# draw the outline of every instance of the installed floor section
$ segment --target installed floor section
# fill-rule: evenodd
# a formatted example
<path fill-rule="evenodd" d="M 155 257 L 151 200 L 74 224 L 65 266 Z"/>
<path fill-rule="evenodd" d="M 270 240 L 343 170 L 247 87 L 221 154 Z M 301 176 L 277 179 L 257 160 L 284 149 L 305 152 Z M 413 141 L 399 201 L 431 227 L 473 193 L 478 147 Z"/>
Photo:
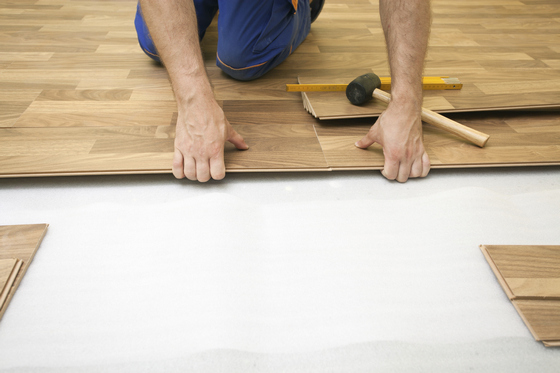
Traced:
<path fill-rule="evenodd" d="M 24 1 L 0 1 L 0 131 L 0 177 L 97 174 L 170 173 L 177 110 L 165 69 L 151 61 L 138 47 L 133 24 L 136 1 L 111 2 L 56 0 Z M 300 93 L 284 92 L 285 83 L 296 83 L 298 75 L 311 78 L 356 76 L 372 69 L 381 75 L 388 73 L 384 43 L 376 2 L 340 0 L 327 4 L 305 42 L 281 65 L 261 79 L 248 83 L 231 80 L 214 65 L 217 36 L 216 22 L 208 29 L 202 45 L 207 68 L 218 100 L 229 120 L 245 138 L 250 147 L 249 151 L 238 151 L 227 145 L 226 166 L 228 172 L 273 171 L 322 171 L 344 169 L 381 169 L 384 157 L 378 146 L 366 151 L 354 148 L 353 144 L 367 132 L 372 120 L 322 123 L 303 111 Z M 501 0 L 450 5 L 443 1 L 433 1 L 433 27 L 425 75 L 448 75 L 460 78 L 466 85 L 462 92 L 445 92 L 445 99 L 435 100 L 442 108 L 448 105 L 478 108 L 480 102 L 493 106 L 554 105 L 560 103 L 560 50 L 558 46 L 560 7 L 556 1 L 524 1 Z M 560 164 L 560 124 L 556 114 L 524 115 L 488 114 L 456 117 L 464 124 L 491 134 L 487 148 L 481 149 L 426 125 L 425 141 L 434 167 L 471 167 Z"/>

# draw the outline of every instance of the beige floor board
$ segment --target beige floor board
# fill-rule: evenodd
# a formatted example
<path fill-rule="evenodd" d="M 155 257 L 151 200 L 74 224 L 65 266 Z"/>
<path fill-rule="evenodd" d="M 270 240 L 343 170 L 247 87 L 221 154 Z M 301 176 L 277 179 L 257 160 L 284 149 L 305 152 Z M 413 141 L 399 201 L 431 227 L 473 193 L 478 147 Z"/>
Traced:
<path fill-rule="evenodd" d="M 245 169 L 316 169 L 329 170 L 320 145 L 312 125 L 285 125 L 281 126 L 275 125 L 239 125 L 235 127 L 250 145 L 249 149 L 245 151 L 238 151 L 230 143 L 226 147 L 226 170 Z"/>
<path fill-rule="evenodd" d="M 0 127 L 9 127 L 13 126 L 16 121 L 23 113 L 29 106 L 32 102 L 18 101 L 0 101 Z"/>
<path fill-rule="evenodd" d="M 22 279 L 28 269 L 45 234 L 48 224 L 35 224 L 33 225 L 0 226 L 0 260 L 7 260 L 18 259 L 23 262 L 19 271 L 3 305 L 0 308 L 0 319 L 2 318 Z"/>
<path fill-rule="evenodd" d="M 8 68 L 0 72 L 0 80 L 15 81 L 22 81 L 26 82 L 30 80 L 38 80 L 45 79 L 49 74 L 53 79 L 70 80 L 93 79 L 105 79 L 109 80 L 118 79 L 126 79 L 131 70 L 127 69 L 108 69 L 104 70 L 90 69 L 70 69 L 49 69 L 47 73 L 43 70 L 27 69 L 14 69 Z"/>
<path fill-rule="evenodd" d="M 13 43 L 0 43 L 0 50 L 7 52 L 29 52 L 33 53 L 37 52 L 60 53 L 82 53 L 95 52 L 99 45 L 94 44 L 86 45 L 65 45 L 45 44 Z"/>
<path fill-rule="evenodd" d="M 560 300 L 513 300 L 512 302 L 537 341 L 556 340 L 560 339 Z"/>
<path fill-rule="evenodd" d="M 22 261 L 18 259 L 6 260 L 0 260 L 0 309 L 2 309 L 8 299 L 9 294 L 13 287 L 15 281 L 20 270 L 22 265 Z"/>
<path fill-rule="evenodd" d="M 133 115 L 144 110 L 160 114 L 167 114 L 176 110 L 176 103 L 173 101 L 160 101 L 156 102 L 146 101 L 105 102 L 98 101 L 35 101 L 28 108 L 27 113 L 39 113 L 43 114 L 54 113 L 58 114 L 71 113 L 84 113 L 87 115 L 93 115 L 96 113 L 129 113 Z"/>
<path fill-rule="evenodd" d="M 12 150 L 10 156 L 0 154 L 0 176 L 11 177 L 18 171 L 23 176 L 53 174 L 57 173 L 72 174 L 79 169 L 81 174 L 104 174 L 148 171 L 170 173 L 173 150 L 173 130 L 168 128 L 157 129 L 154 137 L 149 134 L 155 130 L 152 126 L 147 133 L 126 132 L 126 128 L 120 129 L 118 135 L 109 136 L 111 130 L 103 129 L 102 135 L 94 135 L 94 129 L 90 129 L 90 134 L 67 130 L 65 135 L 61 128 L 59 132 L 61 139 L 42 140 L 46 143 L 52 142 L 49 150 L 45 150 L 41 159 L 23 154 L 19 156 Z M 240 125 L 235 127 L 250 145 L 250 149 L 246 151 L 237 151 L 230 143 L 226 147 L 226 166 L 228 171 L 243 170 L 283 170 L 314 169 L 327 170 L 328 168 L 312 124 L 293 125 L 287 124 L 282 126 L 274 125 Z M 92 137 L 96 139 L 93 148 L 86 154 L 73 154 L 75 149 L 81 146 Z M 34 146 L 37 138 L 41 136 L 40 132 L 32 135 L 27 145 Z M 68 148 L 68 154 L 55 151 L 57 143 Z M 33 133 L 37 129 L 9 129 L 15 137 L 19 131 L 27 130 Z M 25 148 L 24 142 L 20 147 Z"/>
<path fill-rule="evenodd" d="M 485 147 L 481 149 L 453 135 L 428 125 L 424 124 L 424 142 L 433 167 L 477 167 L 484 164 L 497 166 L 509 164 L 521 165 L 538 164 L 560 164 L 560 148 L 558 134 L 541 131 L 520 133 L 508 125 L 507 118 L 515 118 L 517 114 L 483 113 L 471 113 L 467 114 L 455 114 L 450 117 L 476 130 L 490 134 L 490 139 Z M 356 166 L 374 169 L 383 168 L 383 160 L 381 148 L 377 144 L 366 151 L 354 148 L 354 143 L 366 134 L 374 120 L 368 119 L 356 119 L 353 125 L 352 120 L 338 121 L 321 121 L 315 125 L 316 131 L 329 165 L 331 168 L 351 167 L 354 162 Z M 557 113 L 540 113 L 532 119 L 531 114 L 519 114 L 526 118 L 525 126 L 534 125 L 538 128 L 543 128 L 538 124 L 542 121 L 546 125 L 557 120 Z"/>
<path fill-rule="evenodd" d="M 495 265 L 498 271 L 497 276 L 501 276 L 507 285 L 514 299 L 525 298 L 556 298 L 560 299 L 560 246 L 533 246 L 515 245 L 486 245 L 485 248 Z"/>
<path fill-rule="evenodd" d="M 163 173 L 171 173 L 172 153 L 150 153 L 122 154 L 115 153 L 109 154 L 67 155 L 53 155 L 41 157 L 40 163 L 37 156 L 0 156 L 0 177 L 55 176 L 60 175 L 98 175 L 135 173 L 139 174 L 156 172 Z"/>
<path fill-rule="evenodd" d="M 79 83 L 79 81 L 73 81 L 71 80 L 65 81 L 58 79 L 53 78 L 51 79 L 42 79 L 38 81 L 22 81 L 0 80 L 0 90 L 4 91 L 7 90 L 26 90 L 49 89 L 61 89 L 66 90 L 71 89 L 75 89 Z"/>
<path fill-rule="evenodd" d="M 65 112 L 45 113 L 39 111 L 31 113 L 24 113 L 13 125 L 13 127 L 49 127 L 53 128 L 60 127 L 103 127 L 112 126 L 116 127 L 127 126 L 151 126 L 168 125 L 171 123 L 174 113 L 170 111 L 163 112 L 157 111 L 148 113 L 144 112 L 131 114 L 110 112 L 98 113 L 91 111 L 86 115 L 82 112 Z"/>
<path fill-rule="evenodd" d="M 32 62 L 41 61 L 48 61 L 52 57 L 54 53 L 50 52 L 28 52 L 24 53 L 18 52 L 8 52 L 0 54 L 0 61 L 4 62 L 5 61 L 11 62 L 18 61 Z"/>
<path fill-rule="evenodd" d="M 127 89 L 117 89 L 113 90 L 43 90 L 36 98 L 37 101 L 127 101 L 132 97 L 133 90 Z"/>
<path fill-rule="evenodd" d="M 120 154 L 152 153 L 172 153 L 174 150 L 174 139 L 137 138 L 130 138 L 120 139 L 112 138 L 106 139 L 98 139 L 94 141 L 93 147 L 89 150 L 88 154 L 114 154 L 116 150 Z"/>
<path fill-rule="evenodd" d="M 268 102 L 241 100 L 228 100 L 223 102 L 223 109 L 229 122 L 233 125 L 250 125 L 248 124 L 261 125 L 265 124 L 272 125 L 290 125 L 295 123 L 300 124 L 313 124 L 317 121 L 301 109 L 301 100 L 283 101 L 272 100 Z"/>
<path fill-rule="evenodd" d="M 89 53 L 43 53 L 40 55 L 48 55 L 50 58 L 39 59 L 39 56 L 34 59 L 30 57 L 21 61 L 15 61 L 10 65 L 10 69 L 25 70 L 40 70 L 45 73 L 48 72 L 57 73 L 57 70 L 75 70 L 76 65 L 86 67 L 88 71 L 102 70 L 119 71 L 121 70 L 130 72 L 133 68 L 144 68 L 150 65 L 149 61 L 145 60 L 144 55 L 139 53 L 133 58 L 134 55 L 128 54 L 107 54 L 106 56 L 92 55 Z M 115 77 L 116 79 L 129 77 L 126 74 L 125 76 Z M 99 48 L 94 52 L 98 53 Z"/>
<path fill-rule="evenodd" d="M 41 89 L 2 89 L 0 92 L 0 102 L 28 102 L 30 103 L 38 97 L 41 92 Z"/>
<path fill-rule="evenodd" d="M 0 293 L 4 293 L 3 292 L 8 282 L 8 280 L 14 269 L 16 264 L 16 259 L 0 259 Z M 2 303 L 0 303 L 0 308 L 2 307 Z"/>
<path fill-rule="evenodd" d="M 560 246 L 544 245 L 481 245 L 481 249 L 498 281 L 536 340 L 544 342 L 545 346 L 550 347 L 555 346 L 560 337 Z"/>
<path fill-rule="evenodd" d="M 80 89 L 110 90 L 115 89 L 154 89 L 169 88 L 171 83 L 166 79 L 151 79 L 147 78 L 143 79 L 132 79 L 128 78 L 126 79 L 84 79 L 80 81 L 75 88 Z"/>
<path fill-rule="evenodd" d="M 143 89 L 133 89 L 131 95 L 129 99 L 132 101 L 147 101 L 151 100 L 158 101 L 175 101 L 175 96 L 170 86 L 165 88 Z"/>
<path fill-rule="evenodd" d="M 58 127 L 54 128 L 42 127 L 20 128 L 17 127 L 4 129 L 0 133 L 0 141 L 7 142 L 14 139 L 19 139 L 38 140 L 42 139 L 47 140 L 62 140 L 66 141 L 96 139 L 115 139 L 119 140 L 126 139 L 149 138 L 166 138 L 171 136 L 169 134 L 162 137 L 161 133 L 169 133 L 172 129 L 174 134 L 175 126 L 138 126 L 116 127 Z"/>
<path fill-rule="evenodd" d="M 0 156 L 25 156 L 29 155 L 40 156 L 45 156 L 61 154 L 70 156 L 73 155 L 88 154 L 92 152 L 92 148 L 96 141 L 92 139 L 84 140 L 79 141 L 75 140 L 71 142 L 64 140 L 50 140 L 40 139 L 32 140 L 26 139 L 24 140 L 12 140 L 3 144 L 0 148 Z"/>

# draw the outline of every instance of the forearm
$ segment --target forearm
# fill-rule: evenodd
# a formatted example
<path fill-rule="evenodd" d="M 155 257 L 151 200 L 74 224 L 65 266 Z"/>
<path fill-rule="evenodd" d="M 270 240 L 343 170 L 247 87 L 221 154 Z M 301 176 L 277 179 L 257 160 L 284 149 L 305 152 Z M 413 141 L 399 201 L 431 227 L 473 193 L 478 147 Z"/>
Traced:
<path fill-rule="evenodd" d="M 422 74 L 430 30 L 431 17 L 430 4 L 429 0 L 380 0 L 380 14 L 388 51 L 389 62 L 392 79 L 392 94 L 393 102 L 408 106 L 412 105 L 419 110 L 422 103 Z"/>
<path fill-rule="evenodd" d="M 187 106 L 193 95 L 199 95 L 213 97 L 211 88 L 204 65 L 198 37 L 197 20 L 193 0 L 140 0 L 142 13 L 160 57 L 168 72 L 179 108 Z"/>

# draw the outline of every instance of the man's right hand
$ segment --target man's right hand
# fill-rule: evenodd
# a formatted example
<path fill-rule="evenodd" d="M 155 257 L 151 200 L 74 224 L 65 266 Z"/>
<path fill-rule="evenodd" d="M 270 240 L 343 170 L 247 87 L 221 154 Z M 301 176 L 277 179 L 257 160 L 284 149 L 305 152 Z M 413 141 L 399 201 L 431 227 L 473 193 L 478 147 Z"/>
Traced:
<path fill-rule="evenodd" d="M 201 182 L 206 182 L 211 178 L 218 180 L 225 178 L 224 147 L 225 142 L 229 141 L 238 149 L 249 149 L 241 135 L 237 133 L 229 123 L 221 108 L 211 94 L 201 95 L 190 98 L 185 105 L 179 104 L 179 110 L 176 131 L 173 164 L 173 175 L 179 179 L 186 177 L 190 180 L 197 180 Z"/>

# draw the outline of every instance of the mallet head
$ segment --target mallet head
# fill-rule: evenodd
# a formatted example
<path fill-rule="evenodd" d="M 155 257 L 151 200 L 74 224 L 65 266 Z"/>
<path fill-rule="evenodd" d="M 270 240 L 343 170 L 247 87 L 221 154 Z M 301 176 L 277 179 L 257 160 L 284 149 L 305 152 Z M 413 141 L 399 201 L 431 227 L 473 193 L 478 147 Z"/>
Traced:
<path fill-rule="evenodd" d="M 348 84 L 346 91 L 346 95 L 350 102 L 355 105 L 360 105 L 372 99 L 373 91 L 381 86 L 381 82 L 379 77 L 373 73 L 368 73 L 358 77 Z"/>

